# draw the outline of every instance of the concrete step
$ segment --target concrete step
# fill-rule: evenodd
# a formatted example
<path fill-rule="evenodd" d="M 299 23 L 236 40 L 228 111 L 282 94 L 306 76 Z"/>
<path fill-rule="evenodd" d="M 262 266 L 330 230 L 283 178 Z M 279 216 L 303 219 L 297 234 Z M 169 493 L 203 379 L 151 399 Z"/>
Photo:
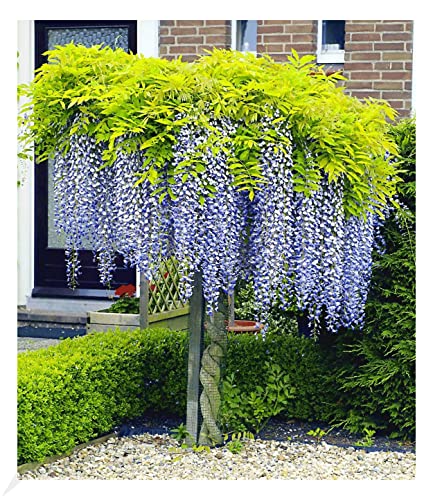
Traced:
<path fill-rule="evenodd" d="M 61 312 L 65 314 L 80 314 L 84 315 L 90 311 L 98 311 L 109 307 L 114 302 L 109 299 L 80 299 L 74 298 L 28 297 L 25 309 L 32 311 L 45 311 L 49 312 L 54 311 Z"/>
<path fill-rule="evenodd" d="M 17 318 L 19 322 L 25 323 L 29 322 L 42 323 L 68 324 L 75 325 L 85 325 L 87 321 L 87 313 L 78 313 L 59 311 L 33 310 L 25 309 L 18 309 Z"/>

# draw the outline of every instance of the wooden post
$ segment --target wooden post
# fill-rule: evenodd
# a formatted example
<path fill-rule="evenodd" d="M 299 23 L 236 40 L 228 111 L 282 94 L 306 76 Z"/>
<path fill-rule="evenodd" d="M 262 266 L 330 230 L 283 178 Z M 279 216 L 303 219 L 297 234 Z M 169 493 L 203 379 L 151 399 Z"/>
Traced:
<path fill-rule="evenodd" d="M 229 319 L 228 317 L 229 322 L 229 326 L 234 326 L 235 322 L 235 318 L 234 301 L 234 292 L 228 294 L 228 298 L 229 314 L 228 313 Z"/>
<path fill-rule="evenodd" d="M 200 379 L 199 381 L 203 344 L 205 308 L 205 304 L 202 287 L 202 277 L 201 273 L 196 273 L 194 277 L 193 292 L 190 302 L 189 345 L 188 360 L 187 410 L 186 426 L 189 435 L 186 441 L 189 447 L 198 442 L 198 438 L 200 421 L 200 407 L 199 403 L 200 389 Z"/>
<path fill-rule="evenodd" d="M 148 328 L 149 324 L 148 312 L 149 296 L 149 285 L 148 281 L 145 277 L 144 273 L 140 273 L 140 297 L 139 301 L 140 321 L 140 329 Z"/>

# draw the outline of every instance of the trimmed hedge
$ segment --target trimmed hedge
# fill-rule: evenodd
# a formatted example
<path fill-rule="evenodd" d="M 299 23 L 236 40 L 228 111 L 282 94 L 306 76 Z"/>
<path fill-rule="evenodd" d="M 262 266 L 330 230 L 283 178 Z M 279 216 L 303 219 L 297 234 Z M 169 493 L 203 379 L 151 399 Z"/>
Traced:
<path fill-rule="evenodd" d="M 185 409 L 187 366 L 187 338 L 185 333 L 161 329 L 141 331 L 137 330 L 124 332 L 118 330 L 65 340 L 55 347 L 18 354 L 18 463 L 41 461 L 44 457 L 67 452 L 77 445 L 108 432 L 123 420 L 137 416 L 150 409 L 183 413 Z"/>
<path fill-rule="evenodd" d="M 108 432 L 124 420 L 137 416 L 149 410 L 186 416 L 187 361 L 188 333 L 159 329 L 124 331 L 115 330 L 62 341 L 59 345 L 18 355 L 18 463 L 39 461 L 48 456 L 68 452 L 76 445 Z M 234 373 L 237 386 L 248 392 L 263 383 L 265 375 L 264 362 L 268 360 L 280 365 L 296 390 L 295 398 L 289 401 L 284 412 L 288 418 L 323 419 L 326 415 L 326 408 L 334 401 L 333 385 L 328 382 L 326 363 L 318 345 L 309 339 L 269 334 L 265 340 L 248 334 L 231 334 L 229 343 L 224 374 Z"/>

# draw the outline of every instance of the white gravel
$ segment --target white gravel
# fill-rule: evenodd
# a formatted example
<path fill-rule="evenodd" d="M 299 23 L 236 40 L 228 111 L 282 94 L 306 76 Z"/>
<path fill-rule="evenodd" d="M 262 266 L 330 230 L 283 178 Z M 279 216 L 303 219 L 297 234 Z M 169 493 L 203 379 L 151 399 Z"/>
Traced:
<path fill-rule="evenodd" d="M 19 475 L 17 479 L 28 480 L 45 480 L 50 479 L 73 480 L 91 479 L 148 480 L 168 480 L 177 479 L 198 480 L 202 479 L 215 480 L 297 479 L 312 480 L 324 479 L 365 480 L 406 480 L 415 479 L 415 454 L 410 452 L 403 453 L 386 451 L 368 452 L 361 450 L 330 445 L 325 442 L 318 444 L 311 444 L 265 440 L 245 441 L 239 454 L 232 453 L 227 446 L 201 451 L 182 449 L 179 444 L 166 434 L 159 435 L 143 434 L 138 436 L 126 437 L 112 437 L 104 443 L 90 446 L 75 452 L 70 456 Z"/>
<path fill-rule="evenodd" d="M 36 350 L 41 348 L 45 348 L 50 346 L 59 344 L 62 341 L 58 339 L 41 338 L 19 337 L 17 339 L 17 349 L 18 353 L 27 351 L 32 350 Z"/>

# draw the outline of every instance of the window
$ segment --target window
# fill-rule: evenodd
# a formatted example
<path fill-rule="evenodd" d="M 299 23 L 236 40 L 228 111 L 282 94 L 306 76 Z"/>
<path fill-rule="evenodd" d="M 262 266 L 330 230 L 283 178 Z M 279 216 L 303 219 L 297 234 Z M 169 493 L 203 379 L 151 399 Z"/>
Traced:
<path fill-rule="evenodd" d="M 345 21 L 341 20 L 318 20 L 318 37 L 317 60 L 318 63 L 344 63 L 344 53 L 345 31 Z"/>
<path fill-rule="evenodd" d="M 237 50 L 243 52 L 248 52 L 257 53 L 257 20 L 241 20 L 239 21 L 232 21 L 232 49 Z"/>

